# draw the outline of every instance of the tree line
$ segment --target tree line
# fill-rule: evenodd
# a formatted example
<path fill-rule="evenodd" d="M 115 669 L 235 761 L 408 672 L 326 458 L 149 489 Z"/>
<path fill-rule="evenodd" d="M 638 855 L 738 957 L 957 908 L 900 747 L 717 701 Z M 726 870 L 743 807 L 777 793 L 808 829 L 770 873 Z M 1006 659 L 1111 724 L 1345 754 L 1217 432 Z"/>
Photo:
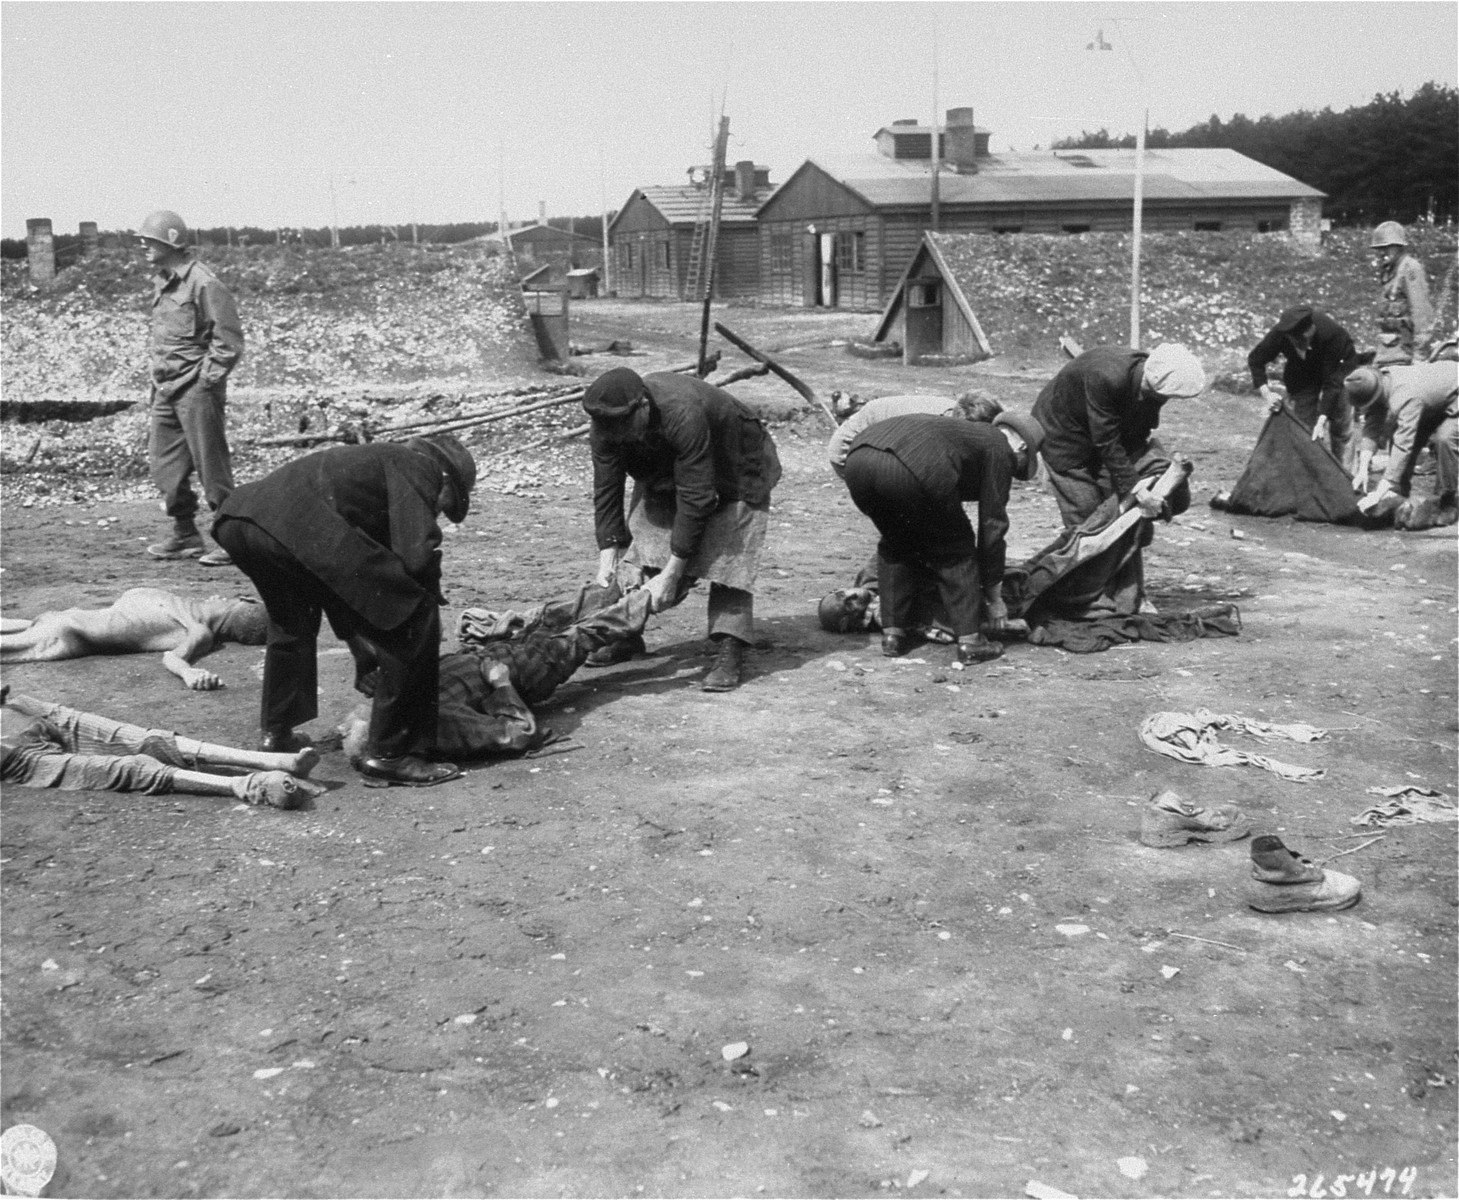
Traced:
<path fill-rule="evenodd" d="M 1385 220 L 1451 223 L 1459 218 L 1459 89 L 1429 82 L 1406 98 L 1399 92 L 1376 95 L 1368 104 L 1341 112 L 1304 110 L 1282 116 L 1264 116 L 1254 121 L 1239 112 L 1225 123 L 1216 115 L 1179 133 L 1160 128 L 1147 131 L 1147 148 L 1229 148 L 1327 193 L 1323 214 L 1339 225 L 1369 225 Z M 1115 136 L 1103 129 L 1053 143 L 1055 149 L 1134 148 L 1134 134 Z"/>
<path fill-rule="evenodd" d="M 338 228 L 340 247 L 398 243 L 448 245 L 497 234 L 499 222 L 468 222 L 438 225 L 412 224 L 379 224 Z M 309 228 L 301 227 L 267 228 L 252 226 L 221 226 L 192 229 L 190 243 L 202 246 L 283 245 L 324 248 L 333 245 L 333 232 L 329 227 Z M 594 216 L 550 218 L 547 225 L 591 237 L 601 242 L 604 218 L 599 214 Z M 53 244 L 58 270 L 72 264 L 82 255 L 82 243 L 79 235 L 54 233 Z M 28 257 L 26 239 L 0 239 L 0 258 L 21 259 Z M 128 230 L 100 232 L 99 240 L 102 245 L 119 245 L 135 236 Z"/>

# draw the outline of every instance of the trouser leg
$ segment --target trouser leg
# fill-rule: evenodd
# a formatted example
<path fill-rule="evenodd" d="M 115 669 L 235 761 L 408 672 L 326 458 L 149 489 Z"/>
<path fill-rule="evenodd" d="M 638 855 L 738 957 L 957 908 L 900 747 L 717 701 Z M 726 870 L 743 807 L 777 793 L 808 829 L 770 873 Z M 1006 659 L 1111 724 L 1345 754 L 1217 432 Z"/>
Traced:
<path fill-rule="evenodd" d="M 433 597 L 425 597 L 407 620 L 393 630 L 357 629 L 355 634 L 370 644 L 377 666 L 376 683 L 371 710 L 368 751 L 373 755 L 390 758 L 406 755 L 428 756 L 434 755 L 439 698 L 439 672 L 440 638 L 439 609 Z"/>
<path fill-rule="evenodd" d="M 1045 465 L 1050 487 L 1054 494 L 1065 529 L 1076 527 L 1088 518 L 1108 498 L 1113 495 L 1113 488 L 1106 486 L 1088 470 L 1078 469 L 1066 472 L 1058 472 L 1049 467 L 1046 460 Z"/>
<path fill-rule="evenodd" d="M 709 591 L 708 610 L 708 632 L 711 639 L 729 636 L 747 644 L 753 643 L 753 594 L 748 591 L 711 582 Z"/>
<path fill-rule="evenodd" d="M 317 637 L 321 621 L 323 585 L 275 538 L 249 521 L 228 518 L 214 526 L 214 537 L 255 585 L 269 616 L 259 723 L 264 730 L 296 727 L 317 717 Z"/>
<path fill-rule="evenodd" d="M 186 442 L 187 449 L 209 508 L 215 510 L 234 488 L 230 451 L 226 431 L 226 382 L 210 388 L 194 385 L 175 399 L 176 415 Z"/>
<path fill-rule="evenodd" d="M 1345 391 L 1339 395 L 1333 414 L 1329 419 L 1328 433 L 1331 452 L 1350 475 L 1353 468 L 1353 452 L 1352 439 L 1354 419 L 1352 405 Z"/>
<path fill-rule="evenodd" d="M 164 511 L 173 521 L 179 532 L 194 532 L 199 499 L 188 482 L 195 465 L 174 400 L 160 398 L 154 388 L 150 403 L 149 458 L 152 478 L 162 497 Z"/>
<path fill-rule="evenodd" d="M 1453 503 L 1459 484 L 1459 420 L 1448 416 L 1440 425 L 1431 442 L 1436 458 L 1436 493 L 1441 498 Z"/>
<path fill-rule="evenodd" d="M 980 633 L 982 602 L 979 571 L 975 556 L 935 560 L 928 565 L 934 576 L 954 633 L 959 639 Z"/>

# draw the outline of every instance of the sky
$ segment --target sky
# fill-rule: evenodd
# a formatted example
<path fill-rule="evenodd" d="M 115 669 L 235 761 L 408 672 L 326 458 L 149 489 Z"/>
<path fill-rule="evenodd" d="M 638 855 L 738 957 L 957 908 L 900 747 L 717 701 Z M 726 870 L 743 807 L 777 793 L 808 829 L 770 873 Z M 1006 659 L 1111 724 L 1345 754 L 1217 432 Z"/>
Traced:
<path fill-rule="evenodd" d="M 26 218 L 49 217 L 57 234 L 95 220 L 103 230 L 135 228 L 153 208 L 173 208 L 193 227 L 435 224 L 588 215 L 622 207 L 635 187 L 683 182 L 691 165 L 708 163 L 717 116 L 730 117 L 729 160 L 753 159 L 781 183 L 808 157 L 870 152 L 879 127 L 970 106 L 997 150 L 1028 150 L 1089 129 L 1132 133 L 1145 106 L 1152 126 L 1177 131 L 1208 119 L 1361 106 L 1378 93 L 1410 93 L 1427 81 L 1456 86 L 1459 7 L 1451 1 L 1361 3 L 693 2 L 533 3 L 47 2 L 0 2 L 0 236 L 24 237 Z M 1087 50 L 1100 34 L 1111 51 Z"/>

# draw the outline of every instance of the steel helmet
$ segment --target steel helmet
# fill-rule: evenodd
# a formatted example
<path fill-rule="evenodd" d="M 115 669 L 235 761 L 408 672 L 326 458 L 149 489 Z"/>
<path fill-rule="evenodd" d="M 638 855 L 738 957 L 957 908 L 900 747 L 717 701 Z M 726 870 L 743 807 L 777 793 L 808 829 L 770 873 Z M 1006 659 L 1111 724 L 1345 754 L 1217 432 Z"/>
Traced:
<path fill-rule="evenodd" d="M 188 230 L 184 221 L 177 213 L 167 210 L 157 210 L 148 214 L 142 223 L 138 233 L 139 238 L 160 242 L 176 249 L 184 248 L 187 240 Z"/>
<path fill-rule="evenodd" d="M 1388 246 L 1407 246 L 1408 242 L 1403 226 L 1395 221 L 1387 221 L 1380 224 L 1374 229 L 1370 239 L 1370 248 L 1376 249 Z"/>

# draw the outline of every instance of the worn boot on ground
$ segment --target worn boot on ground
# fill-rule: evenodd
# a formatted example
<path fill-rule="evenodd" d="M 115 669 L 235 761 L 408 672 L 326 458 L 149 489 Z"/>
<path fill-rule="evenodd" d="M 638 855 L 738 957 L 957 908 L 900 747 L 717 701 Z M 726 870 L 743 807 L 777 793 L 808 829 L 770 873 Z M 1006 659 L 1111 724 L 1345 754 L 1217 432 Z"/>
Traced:
<path fill-rule="evenodd" d="M 1249 833 L 1250 821 L 1236 805 L 1228 805 L 1200 808 L 1184 800 L 1175 792 L 1166 789 L 1153 796 L 1142 812 L 1140 838 L 1142 845 L 1158 848 L 1182 846 L 1190 842 L 1221 843 L 1239 840 Z"/>
<path fill-rule="evenodd" d="M 647 654 L 644 638 L 639 634 L 634 634 L 611 643 L 591 652 L 586 659 L 584 665 L 595 668 L 616 665 Z"/>
<path fill-rule="evenodd" d="M 166 539 L 148 546 L 147 553 L 155 558 L 168 559 L 200 558 L 204 553 L 205 545 L 202 535 L 194 529 L 190 532 L 176 531 Z"/>
<path fill-rule="evenodd" d="M 1331 911 L 1345 909 L 1357 903 L 1361 895 L 1361 884 L 1358 879 L 1340 872 L 1325 869 L 1290 850 L 1274 834 L 1255 838 L 1252 844 L 1252 877 L 1247 886 L 1248 906 L 1258 911 L 1272 913 L 1308 911 Z"/>
<path fill-rule="evenodd" d="M 738 687 L 741 681 L 743 664 L 744 644 L 737 638 L 727 635 L 718 639 L 718 654 L 714 665 L 701 685 L 701 690 L 712 692 L 722 692 L 732 690 Z"/>

